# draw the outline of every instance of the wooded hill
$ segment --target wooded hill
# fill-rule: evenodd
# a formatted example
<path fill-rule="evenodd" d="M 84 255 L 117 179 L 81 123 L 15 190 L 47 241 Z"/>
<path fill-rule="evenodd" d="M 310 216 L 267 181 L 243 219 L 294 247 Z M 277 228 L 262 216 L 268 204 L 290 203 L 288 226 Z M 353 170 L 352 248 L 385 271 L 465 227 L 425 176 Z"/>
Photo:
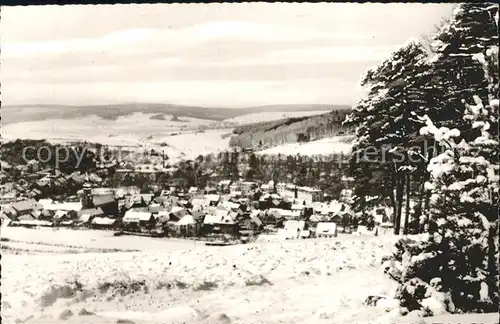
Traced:
<path fill-rule="evenodd" d="M 351 109 L 338 109 L 325 114 L 303 117 L 286 118 L 275 121 L 255 123 L 236 127 L 233 131 L 234 136 L 230 140 L 230 147 L 253 148 L 267 148 L 288 143 L 303 142 L 307 142 L 323 138 L 346 134 L 353 134 L 354 130 L 354 126 L 342 127 L 342 123 Z"/>
<path fill-rule="evenodd" d="M 220 108 L 151 103 L 131 103 L 129 104 L 91 105 L 78 106 L 68 105 L 28 105 L 2 106 L 2 122 L 5 124 L 32 121 L 49 119 L 52 118 L 69 119 L 86 117 L 94 115 L 109 120 L 115 120 L 120 117 L 130 115 L 136 113 L 155 114 L 155 119 L 161 118 L 162 115 L 173 115 L 180 117 L 198 118 L 219 121 L 234 118 L 248 114 L 256 113 L 275 112 L 287 112 L 328 110 L 345 109 L 345 105 L 286 104 L 241 108 Z"/>

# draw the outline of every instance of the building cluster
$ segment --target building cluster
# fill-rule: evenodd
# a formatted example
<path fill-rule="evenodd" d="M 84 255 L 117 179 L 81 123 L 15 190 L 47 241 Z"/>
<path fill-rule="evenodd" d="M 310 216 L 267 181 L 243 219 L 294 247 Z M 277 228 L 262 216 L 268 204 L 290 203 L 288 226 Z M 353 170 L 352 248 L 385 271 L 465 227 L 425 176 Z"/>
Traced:
<path fill-rule="evenodd" d="M 341 223 L 344 217 L 349 214 L 348 204 L 338 201 L 323 202 L 322 190 L 279 183 L 260 183 L 248 181 L 237 181 L 223 180 L 203 188 L 186 188 L 174 187 L 155 193 L 141 193 L 138 187 L 105 188 L 100 185 L 98 176 L 82 175 L 75 173 L 71 175 L 54 174 L 42 176 L 33 182 L 41 186 L 34 187 L 27 184 L 17 184 L 19 191 L 10 200 L 2 196 L 2 222 L 12 226 L 35 227 L 40 226 L 103 229 L 113 230 L 125 233 L 141 235 L 193 237 L 210 237 L 227 236 L 242 238 L 268 231 L 285 231 L 289 237 L 330 235 L 337 224 Z M 76 193 L 63 199 L 43 199 L 43 192 L 39 195 L 29 195 L 30 190 L 42 190 L 44 186 L 52 186 L 56 184 L 62 188 L 73 186 Z"/>

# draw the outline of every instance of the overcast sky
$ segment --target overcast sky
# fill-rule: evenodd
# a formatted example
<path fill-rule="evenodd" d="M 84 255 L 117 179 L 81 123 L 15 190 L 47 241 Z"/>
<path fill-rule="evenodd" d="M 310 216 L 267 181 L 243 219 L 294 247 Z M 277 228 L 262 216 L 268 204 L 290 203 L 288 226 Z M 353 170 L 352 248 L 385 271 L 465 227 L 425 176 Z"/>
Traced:
<path fill-rule="evenodd" d="M 431 33 L 443 17 L 450 17 L 452 4 L 359 4 L 325 3 L 312 4 L 298 3 L 240 3 L 236 4 L 185 4 L 3 7 L 0 24 L 1 36 L 1 73 L 3 104 L 98 104 L 132 102 L 154 102 L 209 106 L 236 107 L 273 104 L 311 103 L 352 104 L 359 98 L 360 90 L 357 86 L 361 73 L 381 61 L 408 39 Z"/>

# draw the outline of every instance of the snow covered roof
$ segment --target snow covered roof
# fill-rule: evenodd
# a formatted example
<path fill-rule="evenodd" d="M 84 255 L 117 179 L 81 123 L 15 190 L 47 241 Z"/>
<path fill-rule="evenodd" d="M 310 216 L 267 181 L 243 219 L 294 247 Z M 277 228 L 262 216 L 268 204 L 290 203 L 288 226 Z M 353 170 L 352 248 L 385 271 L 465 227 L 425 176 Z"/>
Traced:
<path fill-rule="evenodd" d="M 192 215 L 186 214 L 188 215 L 183 216 L 176 224 L 176 225 L 180 226 L 196 224 L 196 222 Z"/>
<path fill-rule="evenodd" d="M 223 206 L 229 209 L 238 209 L 240 206 L 240 204 L 228 201 L 224 201 L 226 202 L 223 202 Z"/>
<path fill-rule="evenodd" d="M 290 220 L 289 220 L 284 223 L 284 227 L 286 231 L 292 230 L 296 232 L 298 228 L 301 232 L 303 230 L 305 226 L 305 222 L 304 221 Z"/>
<path fill-rule="evenodd" d="M 64 202 L 60 203 L 51 201 L 53 200 L 47 199 L 40 199 L 38 203 L 41 204 L 42 208 L 48 210 L 53 210 L 55 211 L 60 210 L 69 211 L 71 210 L 76 211 L 80 211 L 82 208 L 82 203 L 80 202 Z"/>
<path fill-rule="evenodd" d="M 218 202 L 220 199 L 220 195 L 212 194 L 207 194 L 209 195 L 205 195 L 205 199 L 211 202 Z"/>
<path fill-rule="evenodd" d="M 292 204 L 291 209 L 294 210 L 301 210 L 305 208 L 306 207 L 302 204 Z"/>
<path fill-rule="evenodd" d="M 78 211 L 78 215 L 83 215 L 87 214 L 91 216 L 102 215 L 104 214 L 103 210 L 100 208 L 90 208 L 88 209 L 82 209 Z"/>
<path fill-rule="evenodd" d="M 260 215 L 261 215 L 262 211 L 260 210 L 251 210 L 250 212 L 250 216 L 253 217 L 255 216 L 256 217 Z"/>
<path fill-rule="evenodd" d="M 270 198 L 271 197 L 270 194 L 266 193 L 267 194 L 262 195 L 259 200 L 262 201 L 264 201 Z"/>
<path fill-rule="evenodd" d="M 105 217 L 95 217 L 91 222 L 91 224 L 100 225 L 112 225 L 116 223 L 116 219 Z"/>
<path fill-rule="evenodd" d="M 57 210 L 54 216 L 55 219 L 59 219 L 62 218 L 67 215 L 67 212 L 66 212 L 62 210 Z"/>
<path fill-rule="evenodd" d="M 52 223 L 48 221 L 36 220 L 19 220 L 21 221 L 11 222 L 11 224 L 16 224 L 30 226 L 52 226 Z"/>
<path fill-rule="evenodd" d="M 203 223 L 206 224 L 217 224 L 221 222 L 222 221 L 222 217 L 220 215 L 206 214 Z"/>
<path fill-rule="evenodd" d="M 183 207 L 175 206 L 170 210 L 170 213 L 174 213 L 173 214 L 181 212 L 185 210 Z"/>
<path fill-rule="evenodd" d="M 93 197 L 93 203 L 95 206 L 99 206 L 106 205 L 111 203 L 115 203 L 116 201 L 113 195 L 111 194 L 107 194 L 103 195 L 98 195 Z"/>
<path fill-rule="evenodd" d="M 323 222 L 328 221 L 328 216 L 322 215 L 311 215 L 309 219 L 309 221 L 314 222 Z"/>
<path fill-rule="evenodd" d="M 316 234 L 323 234 L 330 235 L 334 235 L 336 231 L 336 223 L 332 222 L 319 222 L 316 228 Z"/>
<path fill-rule="evenodd" d="M 298 190 L 310 193 L 316 193 L 323 192 L 319 189 L 308 187 L 299 187 Z"/>
<path fill-rule="evenodd" d="M 12 203 L 10 207 L 17 211 L 26 211 L 36 209 L 42 207 L 41 205 L 36 202 L 36 200 L 32 199 L 28 199 L 30 200 L 25 200 L 19 201 Z"/>
<path fill-rule="evenodd" d="M 133 222 L 144 221 L 148 221 L 151 219 L 152 215 L 150 212 L 141 212 L 130 210 L 126 212 L 122 220 L 124 222 Z"/>

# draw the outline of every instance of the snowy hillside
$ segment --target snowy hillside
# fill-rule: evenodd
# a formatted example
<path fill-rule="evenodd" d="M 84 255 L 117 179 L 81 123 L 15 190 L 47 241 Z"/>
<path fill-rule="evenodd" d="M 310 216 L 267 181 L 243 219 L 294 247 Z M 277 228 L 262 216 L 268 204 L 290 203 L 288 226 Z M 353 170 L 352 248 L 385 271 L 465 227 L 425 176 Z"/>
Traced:
<path fill-rule="evenodd" d="M 258 154 L 267 155 L 275 155 L 279 154 L 288 155 L 293 155 L 298 154 L 306 156 L 336 154 L 348 154 L 352 147 L 351 142 L 352 136 L 337 136 L 335 137 L 331 137 L 304 143 L 291 143 L 282 145 L 259 151 Z"/>
<path fill-rule="evenodd" d="M 232 122 L 240 125 L 256 123 L 264 122 L 282 119 L 284 118 L 301 117 L 317 115 L 326 113 L 329 110 L 318 110 L 316 111 L 303 111 L 289 112 L 285 111 L 265 112 L 252 113 L 228 119 L 224 120 L 226 122 Z"/>
<path fill-rule="evenodd" d="M 385 310 L 362 305 L 367 293 L 390 293 L 395 285 L 378 270 L 381 257 L 389 248 L 393 238 L 354 237 L 346 236 L 333 240 L 305 240 L 254 244 L 226 247 L 208 247 L 191 243 L 172 252 L 143 252 L 56 254 L 50 256 L 50 261 L 43 255 L 4 255 L 2 271 L 3 316 L 13 323 L 18 319 L 28 323 L 62 323 L 70 320 L 74 323 L 87 323 L 91 320 L 101 323 L 117 323 L 117 319 L 127 319 L 137 323 L 230 323 L 269 323 L 330 323 L 334 319 L 343 323 L 359 323 L 385 315 Z M 93 317 L 78 315 L 82 308 L 93 313 Z M 150 245 L 160 241 L 151 240 Z"/>

